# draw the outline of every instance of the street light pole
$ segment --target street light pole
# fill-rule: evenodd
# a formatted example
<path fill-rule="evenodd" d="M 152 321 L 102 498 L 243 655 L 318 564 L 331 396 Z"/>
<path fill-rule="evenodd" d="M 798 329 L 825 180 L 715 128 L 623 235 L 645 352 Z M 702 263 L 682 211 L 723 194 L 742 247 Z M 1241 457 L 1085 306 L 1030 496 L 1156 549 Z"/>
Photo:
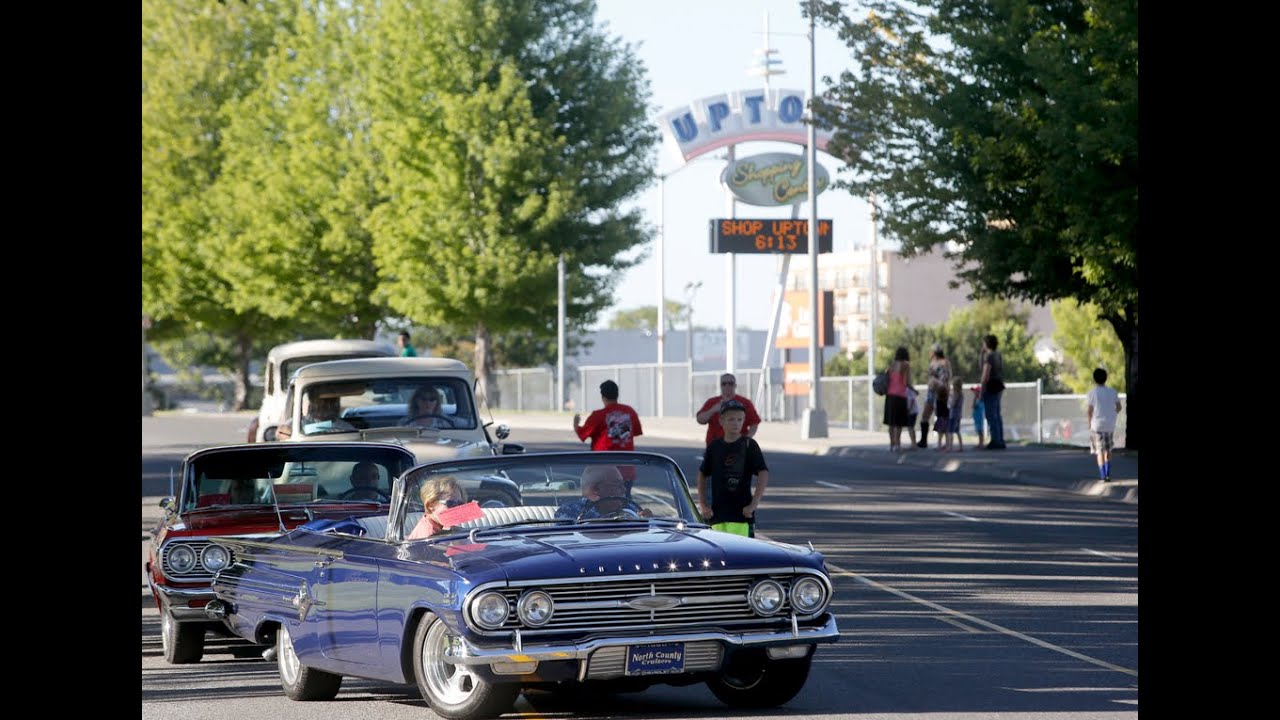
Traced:
<path fill-rule="evenodd" d="M 142 387 L 141 408 L 143 417 L 152 415 L 152 407 L 149 395 L 147 391 L 147 363 L 146 340 L 146 331 L 152 326 L 152 320 L 149 315 L 143 314 L 142 317 Z"/>
<path fill-rule="evenodd" d="M 879 280 L 878 261 L 878 208 L 876 196 L 873 192 L 869 197 L 871 205 L 872 235 L 871 239 L 869 268 L 870 318 L 868 325 L 868 348 L 867 352 L 868 374 L 868 430 L 873 431 L 876 426 L 874 419 L 874 394 L 869 387 L 877 372 L 875 362 L 876 338 L 875 334 L 878 321 Z"/>
<path fill-rule="evenodd" d="M 665 394 L 664 387 L 665 339 L 665 268 L 664 257 L 665 235 L 665 184 L 666 174 L 660 174 L 659 179 L 659 225 L 657 249 L 658 279 L 657 331 L 657 360 L 658 364 L 656 376 L 657 404 L 656 412 L 658 417 L 664 417 Z"/>
<path fill-rule="evenodd" d="M 687 359 L 689 367 L 689 413 L 692 414 L 695 400 L 693 394 L 693 365 L 694 361 L 693 344 L 693 314 L 694 302 L 698 290 L 702 285 L 702 281 L 692 282 L 686 283 L 684 290 L 687 303 Z"/>

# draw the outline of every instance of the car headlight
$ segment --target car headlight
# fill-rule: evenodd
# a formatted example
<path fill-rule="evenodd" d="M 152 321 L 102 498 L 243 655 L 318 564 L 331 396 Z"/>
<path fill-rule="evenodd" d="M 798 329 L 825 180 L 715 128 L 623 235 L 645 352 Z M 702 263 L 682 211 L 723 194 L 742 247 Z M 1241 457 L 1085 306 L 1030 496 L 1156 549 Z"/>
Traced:
<path fill-rule="evenodd" d="M 176 545 L 170 547 L 166 553 L 166 558 L 170 569 L 176 573 L 183 574 L 187 573 L 193 570 L 196 566 L 197 558 L 195 551 L 190 547 L 186 545 Z"/>
<path fill-rule="evenodd" d="M 762 580 L 754 585 L 749 592 L 748 596 L 749 604 L 757 614 L 767 616 L 775 614 L 781 609 L 785 595 L 782 587 L 778 582 L 771 580 Z"/>
<path fill-rule="evenodd" d="M 201 555 L 201 563 L 205 570 L 211 573 L 215 573 L 224 568 L 230 563 L 230 555 L 226 548 L 217 544 L 211 544 L 205 548 Z"/>
<path fill-rule="evenodd" d="M 554 603 L 552 599 L 545 591 L 531 591 L 522 595 L 517 604 L 517 614 L 523 623 L 532 627 L 539 627 L 546 624 L 551 618 L 554 611 Z"/>
<path fill-rule="evenodd" d="M 791 605 L 798 614 L 812 614 L 821 608 L 826 600 L 826 589 L 818 579 L 811 577 L 803 577 L 793 583 L 790 592 Z"/>
<path fill-rule="evenodd" d="M 492 630 L 500 628 L 507 618 L 509 613 L 508 601 L 501 593 L 490 591 L 482 594 L 475 599 L 471 607 L 472 617 L 481 628 Z"/>

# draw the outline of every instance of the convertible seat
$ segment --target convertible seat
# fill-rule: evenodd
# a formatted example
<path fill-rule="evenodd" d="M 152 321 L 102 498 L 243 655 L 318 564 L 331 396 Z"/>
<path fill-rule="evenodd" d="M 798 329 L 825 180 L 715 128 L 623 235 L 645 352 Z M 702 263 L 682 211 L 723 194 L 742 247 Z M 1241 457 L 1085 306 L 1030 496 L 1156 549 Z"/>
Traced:
<path fill-rule="evenodd" d="M 381 539 L 385 539 L 388 522 L 388 515 L 375 515 L 371 516 L 357 518 L 356 522 L 366 530 L 366 537 Z"/>
<path fill-rule="evenodd" d="M 500 507 L 483 507 L 484 516 L 464 523 L 459 527 L 467 528 L 486 527 L 512 522 L 528 520 L 549 520 L 554 519 L 557 507 L 545 505 L 534 505 L 532 506 Z"/>
<path fill-rule="evenodd" d="M 467 529 L 487 527 L 524 520 L 547 520 L 554 519 L 557 506 L 536 505 L 534 506 L 499 507 L 481 507 L 484 516 L 467 522 L 458 527 Z M 373 524 L 365 521 L 381 521 L 377 537 L 385 537 L 387 517 L 362 518 L 358 521 L 373 533 Z M 407 527 L 413 528 L 422 516 L 423 512 L 410 512 L 407 518 Z"/>

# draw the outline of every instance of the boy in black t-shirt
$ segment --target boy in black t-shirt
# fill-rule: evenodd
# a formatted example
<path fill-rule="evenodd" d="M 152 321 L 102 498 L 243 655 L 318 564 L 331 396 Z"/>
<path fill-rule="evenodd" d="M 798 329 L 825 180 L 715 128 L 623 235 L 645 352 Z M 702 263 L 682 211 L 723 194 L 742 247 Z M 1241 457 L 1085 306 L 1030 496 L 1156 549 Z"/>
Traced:
<path fill-rule="evenodd" d="M 754 439 L 741 435 L 746 416 L 746 408 L 740 401 L 728 400 L 721 408 L 719 421 L 724 430 L 724 437 L 715 439 L 708 446 L 697 476 L 697 486 L 699 509 L 705 519 L 712 524 L 713 529 L 754 537 L 755 512 L 763 496 L 768 480 L 768 469 L 759 446 Z M 750 484 L 753 474 L 756 478 L 754 492 Z"/>

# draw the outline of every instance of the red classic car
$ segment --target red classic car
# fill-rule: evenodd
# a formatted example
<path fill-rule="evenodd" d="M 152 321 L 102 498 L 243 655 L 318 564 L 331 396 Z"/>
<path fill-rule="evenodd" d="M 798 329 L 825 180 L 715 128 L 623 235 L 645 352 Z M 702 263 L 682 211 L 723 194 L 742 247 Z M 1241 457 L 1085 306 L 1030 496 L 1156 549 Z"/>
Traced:
<path fill-rule="evenodd" d="M 150 588 L 161 614 L 162 642 L 165 659 L 172 664 L 197 662 L 202 658 L 206 630 L 223 631 L 222 624 L 209 620 L 203 608 L 214 596 L 210 586 L 216 572 L 234 562 L 234 555 L 219 539 L 272 538 L 313 520 L 338 520 L 372 514 L 387 515 L 393 479 L 415 464 L 414 454 L 402 446 L 388 443 L 354 442 L 320 442 L 316 443 L 259 443 L 208 448 L 192 453 L 184 460 L 179 493 L 160 502 L 167 512 L 154 533 L 146 568 Z"/>

